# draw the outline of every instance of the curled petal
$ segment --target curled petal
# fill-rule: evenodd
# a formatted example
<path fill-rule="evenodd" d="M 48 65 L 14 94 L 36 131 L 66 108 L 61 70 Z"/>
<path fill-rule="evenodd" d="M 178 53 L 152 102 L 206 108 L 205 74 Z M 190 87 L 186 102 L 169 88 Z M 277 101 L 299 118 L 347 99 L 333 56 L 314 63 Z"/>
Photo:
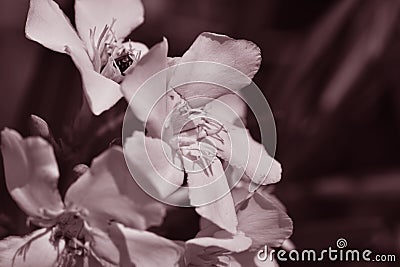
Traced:
<path fill-rule="evenodd" d="M 34 217 L 44 217 L 43 211 L 46 210 L 50 212 L 57 213 L 62 211 L 64 207 L 57 186 L 59 175 L 57 163 L 54 155 L 53 148 L 45 140 L 40 137 L 30 137 L 23 139 L 18 132 L 8 129 L 4 129 L 1 134 L 2 138 L 2 150 L 7 188 L 13 198 L 24 212 L 28 215 Z"/>
<path fill-rule="evenodd" d="M 12 236 L 0 241 L 0 267 L 8 267 L 12 266 L 17 267 L 29 267 L 33 266 L 50 267 L 56 266 L 59 253 L 64 248 L 62 243 L 57 247 L 50 243 L 51 232 L 46 229 L 39 229 L 23 237 Z"/>
<path fill-rule="evenodd" d="M 75 18 L 77 29 L 81 38 L 85 43 L 87 47 L 91 47 L 90 35 L 90 30 L 96 29 L 94 40 L 97 42 L 101 32 L 107 24 L 110 27 L 114 19 L 115 21 L 112 29 L 114 34 L 119 40 L 123 40 L 129 33 L 143 22 L 144 18 L 144 11 L 142 3 L 140 0 L 75 0 Z"/>
<path fill-rule="evenodd" d="M 206 32 L 199 35 L 187 52 L 183 55 L 180 61 L 181 65 L 177 65 L 174 75 L 170 82 L 170 86 L 174 88 L 183 98 L 190 101 L 191 107 L 199 107 L 214 99 L 241 89 L 251 83 L 251 80 L 258 70 L 261 63 L 261 58 L 260 49 L 252 42 L 245 40 L 236 40 L 224 35 Z M 198 82 L 185 85 L 182 84 L 189 81 L 194 82 Z M 195 62 L 197 64 L 181 64 Z"/>
<path fill-rule="evenodd" d="M 91 227 L 96 227 L 103 230 L 107 228 L 107 224 L 111 221 L 117 221 L 138 229 L 144 229 L 161 223 L 165 214 L 165 207 L 147 195 L 136 183 L 130 174 L 125 162 L 122 150 L 118 147 L 112 147 L 93 160 L 91 168 L 80 177 L 68 190 L 66 194 L 66 205 L 81 209 L 87 210 L 86 219 Z"/>
<path fill-rule="evenodd" d="M 95 71 L 87 53 L 75 48 L 66 46 L 66 50 L 73 60 L 79 71 L 81 75 L 84 92 L 87 99 L 90 107 L 92 111 L 96 116 L 107 110 L 116 104 L 118 100 L 122 97 L 119 84 Z"/>
<path fill-rule="evenodd" d="M 177 266 L 183 254 L 183 248 L 174 242 L 150 232 L 137 230 L 126 227 L 120 224 L 111 223 L 107 231 L 108 235 L 93 235 L 93 249 L 98 256 L 105 258 L 121 267 L 128 266 L 142 266 L 146 267 L 161 266 Z"/>
<path fill-rule="evenodd" d="M 145 137 L 144 133 L 136 131 L 130 138 L 128 138 L 124 147 L 124 151 L 127 157 L 128 165 L 133 175 L 150 195 L 157 197 L 159 199 L 164 199 L 180 188 L 184 180 L 184 172 L 172 163 L 173 158 L 173 153 L 171 147 L 166 143 L 160 139 Z M 175 164 L 179 164 L 179 162 L 175 162 Z"/>
<path fill-rule="evenodd" d="M 258 249 L 266 244 L 270 247 L 279 247 L 285 240 L 289 238 L 292 233 L 293 228 L 293 224 L 291 219 L 281 207 L 280 202 L 273 196 L 264 192 L 262 193 L 256 192 L 253 196 L 246 199 L 242 202 L 238 204 L 237 214 L 239 223 L 238 229 L 243 232 L 253 240 L 252 248 Z"/>
<path fill-rule="evenodd" d="M 73 47 L 75 49 L 84 50 L 83 44 L 70 22 L 56 2 L 52 0 L 31 0 L 26 23 L 25 30 L 26 36 L 30 39 L 37 42 L 50 49 L 61 53 L 65 53 L 65 46 Z"/>
<path fill-rule="evenodd" d="M 191 205 L 195 206 L 198 214 L 214 223 L 223 229 L 231 233 L 235 233 L 238 222 L 236 215 L 232 197 L 229 191 L 229 187 L 221 163 L 216 159 L 210 166 L 209 171 L 192 172 L 188 173 L 189 196 Z"/>
<path fill-rule="evenodd" d="M 253 191 L 259 185 L 265 185 L 278 182 L 281 178 L 281 164 L 269 155 L 264 146 L 253 139 L 247 129 L 231 125 L 225 125 L 228 130 L 220 134 L 224 142 L 218 143 L 219 149 L 219 156 L 234 167 L 244 170 L 244 175 L 251 180 L 252 184 L 250 184 L 250 191 Z"/>

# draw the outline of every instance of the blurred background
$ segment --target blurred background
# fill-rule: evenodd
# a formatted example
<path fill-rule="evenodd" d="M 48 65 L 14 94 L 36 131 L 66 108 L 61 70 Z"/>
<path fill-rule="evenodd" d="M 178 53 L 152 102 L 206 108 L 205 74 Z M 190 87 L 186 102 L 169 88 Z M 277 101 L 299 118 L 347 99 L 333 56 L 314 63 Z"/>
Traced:
<path fill-rule="evenodd" d="M 170 45 L 170 56 L 181 56 L 200 32 L 210 31 L 253 41 L 262 49 L 263 64 L 255 79 L 270 104 L 276 120 L 278 140 L 276 157 L 283 165 L 283 178 L 274 191 L 286 206 L 295 226 L 292 239 L 298 249 L 335 247 L 337 238 L 347 238 L 349 248 L 369 249 L 377 253 L 396 254 L 399 263 L 400 241 L 400 5 L 399 0 L 253 0 L 249 1 L 239 0 L 143 0 L 145 7 L 145 23 L 132 33 L 131 39 L 141 41 L 150 47 L 166 36 Z M 68 56 L 55 53 L 25 38 L 24 27 L 29 1 L 3 0 L 0 12 L 0 78 L 1 82 L 0 101 L 0 128 L 8 127 L 17 129 L 25 135 L 29 135 L 29 114 L 38 115 L 48 122 L 57 140 L 76 154 L 66 159 L 61 157 L 60 168 L 67 169 L 78 162 L 88 162 L 119 135 L 119 124 L 126 104 L 122 101 L 114 108 L 96 119 L 80 108 L 83 101 L 79 74 Z M 7 192 L 1 170 L 0 193 L 0 237 L 26 233 L 25 218 Z M 167 219 L 171 225 L 167 236 L 183 239 L 193 236 L 197 227 L 180 232 L 175 220 Z M 63 0 L 58 2 L 69 17 L 73 20 L 73 0 Z M 323 263 L 327 266 L 374 266 L 373 263 Z M 281 266 L 318 266 L 322 263 L 282 263 Z M 65 178 L 60 181 L 60 189 L 64 190 L 73 178 Z M 85 131 L 71 133 L 76 125 L 86 125 Z M 249 127 L 256 133 L 257 125 L 249 118 Z M 396 264 L 380 263 L 376 266 L 399 266 Z M 88 130 L 99 138 L 88 138 Z M 194 215 L 186 211 L 188 219 Z"/>

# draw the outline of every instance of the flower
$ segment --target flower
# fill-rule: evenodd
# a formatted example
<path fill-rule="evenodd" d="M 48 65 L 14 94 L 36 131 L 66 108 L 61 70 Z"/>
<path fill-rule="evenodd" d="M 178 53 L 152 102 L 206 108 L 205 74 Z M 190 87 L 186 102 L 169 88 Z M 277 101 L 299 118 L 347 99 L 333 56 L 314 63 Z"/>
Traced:
<path fill-rule="evenodd" d="M 121 42 L 129 33 L 143 22 L 143 7 L 140 0 L 111 0 L 107 1 L 85 0 L 75 0 L 75 15 L 76 31 L 72 26 L 70 22 L 54 0 L 31 0 L 26 23 L 25 31 L 28 38 L 35 41 L 52 50 L 70 55 L 81 74 L 84 91 L 90 107 L 94 114 L 98 115 L 113 106 L 122 96 L 119 85 L 125 75 L 148 50 L 145 45 L 137 42 Z"/>
<path fill-rule="evenodd" d="M 124 160 L 122 150 L 117 147 L 110 148 L 94 159 L 91 168 L 85 171 L 69 188 L 63 202 L 57 188 L 59 173 L 52 147 L 42 137 L 30 137 L 23 139 L 15 130 L 5 129 L 2 133 L 2 147 L 7 189 L 19 206 L 28 216 L 28 221 L 42 228 L 24 237 L 10 237 L 0 242 L 0 266 L 62 266 L 67 266 L 80 260 L 84 260 L 103 263 L 107 262 L 119 266 L 130 266 L 139 263 L 147 263 L 140 266 L 153 266 L 154 263 L 167 262 L 174 263 L 180 259 L 180 248 L 171 241 L 146 231 L 148 227 L 161 224 L 165 213 L 165 207 L 144 193 L 131 177 Z M 146 249 L 154 249 L 154 253 L 161 256 L 149 258 Z"/>
<path fill-rule="evenodd" d="M 184 261 L 187 266 L 204 266 L 214 264 L 213 266 L 277 266 L 276 261 L 267 261 L 261 262 L 256 256 L 259 249 L 266 245 L 270 247 L 279 247 L 286 240 L 290 237 L 293 227 L 292 222 L 277 199 L 263 190 L 259 190 L 253 194 L 248 195 L 244 199 L 239 197 L 240 201 L 236 202 L 236 208 L 238 220 L 238 233 L 233 235 L 219 228 L 218 226 L 203 219 L 201 229 L 195 238 L 187 241 L 184 246 L 185 248 Z"/>
<path fill-rule="evenodd" d="M 134 159 L 131 165 L 135 178 L 149 182 L 159 190 L 155 194 L 161 198 L 167 198 L 184 183 L 184 178 L 187 174 L 188 194 L 191 205 L 195 206 L 198 213 L 230 233 L 237 233 L 237 220 L 232 198 L 229 192 L 230 186 L 224 172 L 224 165 L 229 164 L 236 168 L 241 168 L 250 180 L 258 184 L 267 184 L 279 181 L 281 171 L 280 164 L 268 155 L 263 145 L 253 140 L 244 126 L 235 126 L 235 121 L 240 115 L 232 116 L 228 115 L 221 119 L 221 114 L 228 114 L 235 110 L 243 112 L 240 104 L 227 96 L 248 85 L 258 69 L 261 61 L 260 50 L 255 44 L 245 40 L 235 40 L 227 36 L 210 33 L 201 33 L 186 53 L 180 58 L 167 58 L 167 43 L 165 39 L 150 50 L 126 77 L 121 85 L 124 96 L 129 101 L 131 110 L 144 123 L 148 134 L 136 132 L 125 142 L 125 152 L 128 158 Z M 204 78 L 210 83 L 185 83 L 185 81 L 203 81 Z M 236 77 L 237 73 L 226 71 L 227 68 L 238 71 L 243 75 Z M 228 84 L 232 90 L 228 90 L 218 84 Z M 220 112 L 227 105 L 223 104 L 228 104 L 229 112 Z M 168 183 L 160 184 L 163 179 Z"/>

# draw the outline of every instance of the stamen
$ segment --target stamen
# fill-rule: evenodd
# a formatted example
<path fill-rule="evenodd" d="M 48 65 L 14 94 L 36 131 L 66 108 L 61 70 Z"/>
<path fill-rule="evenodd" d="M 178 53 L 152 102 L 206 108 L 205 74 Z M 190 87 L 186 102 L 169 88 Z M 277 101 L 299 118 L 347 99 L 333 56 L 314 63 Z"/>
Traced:
<path fill-rule="evenodd" d="M 113 27 L 117 19 L 113 18 L 110 26 L 106 25 L 105 26 L 102 32 L 99 37 L 97 45 L 97 49 L 100 50 L 101 46 L 104 46 L 101 44 L 107 40 L 110 33 L 111 32 L 114 38 L 112 39 L 116 39 L 113 30 L 112 32 L 112 27 Z"/>
<path fill-rule="evenodd" d="M 89 29 L 89 37 L 91 45 L 93 49 L 94 51 L 95 49 L 95 41 L 94 39 L 96 31 L 96 27 L 92 28 L 94 29 Z"/>
<path fill-rule="evenodd" d="M 105 26 L 99 37 L 96 48 L 99 50 L 100 48 L 101 43 L 103 42 L 104 38 L 109 30 L 110 29 L 107 24 L 106 26 L 105 24 Z"/>
<path fill-rule="evenodd" d="M 85 242 L 84 238 L 81 234 L 83 230 L 84 226 L 84 222 L 79 213 L 75 211 L 66 212 L 59 217 L 57 224 L 53 227 L 52 242 L 57 243 L 61 240 L 65 241 L 65 245 L 60 257 L 57 261 L 58 266 L 63 267 L 70 266 L 74 266 L 76 257 L 85 257 L 88 251 L 84 244 Z"/>
<path fill-rule="evenodd" d="M 17 256 L 21 256 L 22 255 L 24 262 L 26 259 L 26 255 L 30 247 L 33 242 L 34 241 L 45 235 L 51 231 L 51 227 L 47 229 L 43 233 L 37 234 L 39 235 L 34 236 L 30 239 L 23 245 L 19 248 L 17 250 L 14 255 L 12 259 L 12 265 L 13 267 Z"/>
<path fill-rule="evenodd" d="M 93 52 L 91 60 L 93 64 L 95 71 L 100 73 L 104 64 L 104 62 L 108 62 L 108 57 L 114 52 L 116 39 L 115 35 L 112 29 L 113 25 L 115 24 L 116 20 L 114 17 L 110 25 L 105 25 L 98 38 L 96 43 L 95 39 L 96 33 L 96 27 L 89 30 L 90 40 Z"/>

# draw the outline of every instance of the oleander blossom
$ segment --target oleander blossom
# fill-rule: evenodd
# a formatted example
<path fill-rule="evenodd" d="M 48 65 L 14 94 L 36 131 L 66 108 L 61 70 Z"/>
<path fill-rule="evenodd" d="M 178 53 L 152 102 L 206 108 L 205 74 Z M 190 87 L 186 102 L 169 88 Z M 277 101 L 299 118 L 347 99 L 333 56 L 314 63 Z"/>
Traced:
<path fill-rule="evenodd" d="M 268 153 L 263 144 L 253 139 L 245 123 L 247 107 L 239 92 L 248 88 L 261 65 L 261 51 L 257 45 L 247 40 L 237 40 L 224 35 L 207 32 L 201 33 L 182 57 L 168 57 L 168 43 L 166 37 L 149 50 L 144 44 L 128 40 L 127 36 L 144 21 L 144 10 L 141 0 L 74 0 L 74 19 L 72 24 L 55 0 L 29 0 L 30 4 L 25 27 L 26 37 L 51 50 L 69 55 L 81 75 L 83 93 L 92 112 L 97 116 L 114 106 L 122 97 L 129 102 L 127 116 L 133 113 L 143 125 L 143 131 L 133 130 L 125 137 L 125 123 L 123 127 L 123 147 L 112 145 L 92 160 L 90 167 L 80 163 L 72 171 L 75 179 L 63 196 L 58 189 L 58 181 L 68 172 L 60 174 L 57 159 L 69 161 L 70 154 L 61 142 L 56 142 L 46 122 L 38 117 L 33 117 L 33 137 L 23 138 L 17 131 L 5 128 L 1 133 L 1 148 L 7 191 L 27 217 L 27 223 L 36 229 L 24 236 L 10 236 L 0 241 L 0 267 L 76 267 L 233 266 L 237 267 L 258 266 L 278 267 L 276 262 L 257 260 L 257 252 L 266 245 L 270 247 L 279 247 L 292 235 L 293 225 L 283 206 L 270 192 L 268 185 L 280 182 L 282 166 Z M 170 219 L 176 211 L 169 212 L 164 226 L 168 206 L 156 200 L 194 208 L 201 219 L 185 220 L 186 224 L 199 224 L 199 231 L 193 231 L 190 240 L 176 241 L 157 235 L 170 236 Z M 74 160 L 87 157 L 86 150 L 91 152 L 101 135 L 96 135 L 95 141 L 81 151 L 71 144 Z M 120 120 L 112 118 L 113 128 L 120 125 Z M 171 219 L 173 223 L 186 217 Z"/>
<path fill-rule="evenodd" d="M 181 256 L 181 248 L 171 241 L 145 230 L 149 227 L 161 224 L 165 215 L 165 206 L 145 194 L 133 180 L 126 166 L 120 147 L 112 147 L 93 160 L 92 166 L 81 171 L 81 175 L 69 188 L 63 201 L 57 189 L 59 173 L 52 147 L 42 137 L 30 137 L 23 139 L 15 130 L 5 129 L 2 133 L 2 149 L 7 189 L 18 205 L 28 215 L 28 222 L 41 228 L 24 237 L 8 237 L 0 242 L 0 267 L 21 266 L 133 266 L 154 266 L 159 265 L 176 266 Z"/>
<path fill-rule="evenodd" d="M 31 0 L 25 30 L 27 38 L 35 41 L 52 50 L 62 53 L 68 53 L 79 70 L 81 74 L 84 92 L 93 113 L 97 115 L 110 108 L 122 97 L 119 84 L 127 72 L 134 67 L 137 61 L 149 50 L 143 43 L 129 41 L 123 42 L 125 37 L 144 21 L 144 10 L 140 0 L 75 0 L 75 18 L 76 30 L 55 1 L 51 0 Z"/>
<path fill-rule="evenodd" d="M 233 266 L 237 267 L 260 266 L 278 266 L 277 261 L 261 261 L 257 259 L 257 253 L 262 246 L 267 245 L 270 247 L 280 247 L 284 241 L 288 239 L 292 233 L 293 227 L 292 221 L 286 213 L 284 208 L 276 198 L 262 189 L 250 194 L 246 194 L 243 187 L 234 190 L 233 192 L 238 220 L 238 233 L 233 235 L 225 231 L 209 221 L 202 219 L 201 228 L 196 237 L 185 242 L 184 246 L 185 250 L 183 262 L 188 266 Z M 243 191 L 239 193 L 236 191 Z"/>
<path fill-rule="evenodd" d="M 254 44 L 245 40 L 235 40 L 227 36 L 210 33 L 201 33 L 186 53 L 180 58 L 167 58 L 168 47 L 166 39 L 152 48 L 126 77 L 121 85 L 125 98 L 131 102 L 129 106 L 135 115 L 145 124 L 147 135 L 141 132 L 134 132 L 132 136 L 125 141 L 125 152 L 128 158 L 133 159 L 131 167 L 136 178 L 149 181 L 158 190 L 157 194 L 161 198 L 171 197 L 180 185 L 184 185 L 187 175 L 188 197 L 191 205 L 196 207 L 197 213 L 232 234 L 237 233 L 238 222 L 232 197 L 229 191 L 229 177 L 225 177 L 224 165 L 229 164 L 243 171 L 246 178 L 253 183 L 265 185 L 279 181 L 281 176 L 281 165 L 269 155 L 263 146 L 252 139 L 246 128 L 235 123 L 235 119 L 243 117 L 243 109 L 234 92 L 250 84 L 260 65 L 261 57 L 259 48 Z M 245 78 L 238 79 L 229 73 L 219 71 L 219 66 L 226 66 L 242 73 Z M 180 81 L 190 77 L 196 81 L 206 76 L 215 83 L 202 83 L 180 84 Z M 234 111 L 223 118 L 220 113 L 226 105 Z M 227 81 L 233 90 L 228 90 L 217 85 Z M 196 189 L 214 183 L 211 190 L 201 191 Z M 204 62 L 218 67 L 204 70 Z M 185 63 L 198 63 L 187 70 Z M 166 180 L 171 186 L 159 183 L 161 179 Z M 158 78 L 148 80 L 151 76 Z"/>

